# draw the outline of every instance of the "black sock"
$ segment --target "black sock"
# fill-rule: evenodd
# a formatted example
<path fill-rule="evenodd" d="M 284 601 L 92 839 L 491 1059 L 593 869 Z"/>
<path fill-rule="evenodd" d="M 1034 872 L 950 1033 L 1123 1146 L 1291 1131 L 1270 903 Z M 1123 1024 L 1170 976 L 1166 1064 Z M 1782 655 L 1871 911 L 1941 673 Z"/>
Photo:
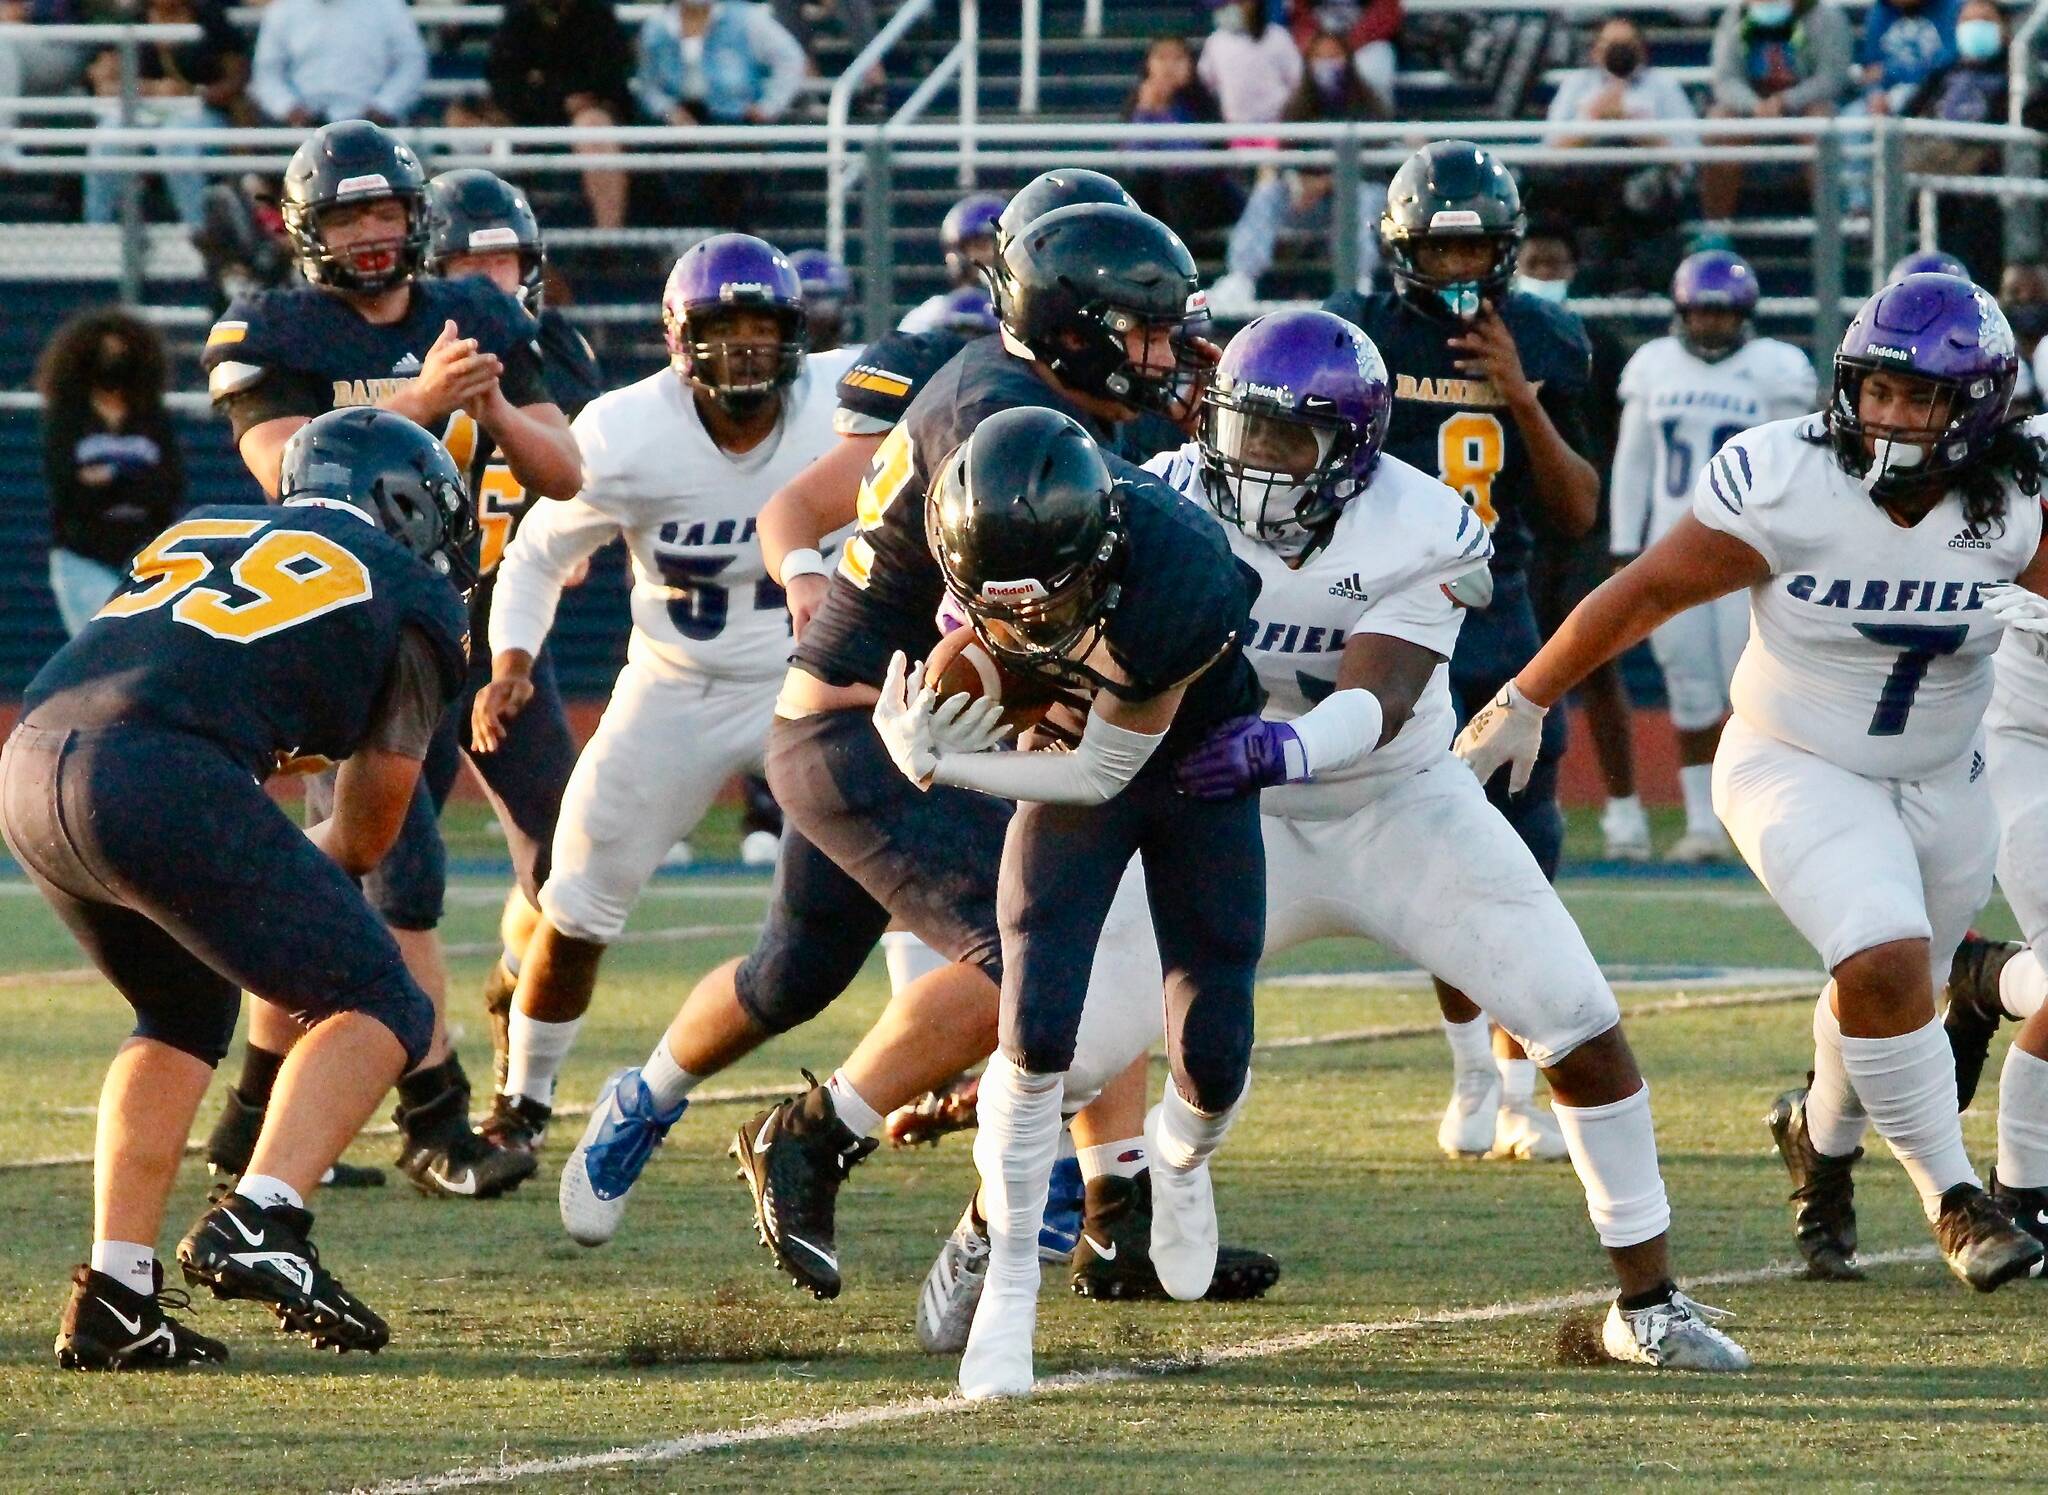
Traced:
<path fill-rule="evenodd" d="M 250 1108 L 261 1110 L 266 1107 L 285 1056 L 262 1049 L 251 1043 L 245 1046 L 240 1076 L 234 1088 L 238 1097 Z"/>
<path fill-rule="evenodd" d="M 402 1077 L 396 1086 L 401 1104 L 408 1108 L 416 1108 L 441 1097 L 453 1088 L 466 1087 L 467 1079 L 456 1056 L 452 1052 L 441 1064 L 416 1070 Z"/>
<path fill-rule="evenodd" d="M 1624 1294 L 1619 1298 L 1620 1307 L 1625 1311 L 1636 1311 L 1668 1302 L 1676 1291 L 1675 1284 L 1667 1279 L 1657 1287 L 1642 1293 L 1631 1295 Z"/>

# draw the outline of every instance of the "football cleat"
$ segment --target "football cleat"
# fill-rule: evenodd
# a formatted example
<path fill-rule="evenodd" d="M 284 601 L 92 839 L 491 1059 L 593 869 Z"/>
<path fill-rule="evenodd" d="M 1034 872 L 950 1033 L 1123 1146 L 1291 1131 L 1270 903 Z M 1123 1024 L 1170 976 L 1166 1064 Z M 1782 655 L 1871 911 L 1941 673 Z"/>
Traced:
<path fill-rule="evenodd" d="M 1653 854 L 1650 828 L 1646 813 L 1639 800 L 1610 799 L 1606 802 L 1600 821 L 1605 857 L 1610 860 L 1647 864 Z"/>
<path fill-rule="evenodd" d="M 1085 1216 L 1073 1258 L 1070 1285 L 1076 1294 L 1093 1299 L 1165 1301 L 1168 1296 L 1152 1264 L 1152 1175 L 1149 1169 L 1134 1178 L 1103 1176 L 1087 1181 Z M 1262 1297 L 1281 1277 L 1280 1264 L 1268 1253 L 1222 1244 L 1205 1298 L 1209 1301 L 1246 1301 Z"/>
<path fill-rule="evenodd" d="M 1635 1310 L 1624 1310 L 1617 1299 L 1611 1306 L 1603 1327 L 1603 1346 L 1609 1357 L 1619 1362 L 1642 1364 L 1664 1369 L 1712 1372 L 1740 1372 L 1752 1368 L 1748 1352 L 1715 1325 L 1731 1316 L 1729 1311 L 1701 1304 L 1674 1289 L 1667 1301 Z"/>
<path fill-rule="evenodd" d="M 530 1154 L 537 1153 L 545 1138 L 552 1113 L 551 1107 L 523 1096 L 515 1097 L 501 1093 L 494 1096 L 492 1111 L 478 1131 L 486 1142 L 497 1148 L 522 1150 Z"/>
<path fill-rule="evenodd" d="M 891 1112 L 885 1121 L 884 1132 L 893 1147 L 905 1147 L 936 1143 L 946 1134 L 974 1128 L 978 1123 L 978 1075 L 962 1075 L 920 1096 L 915 1100 Z"/>
<path fill-rule="evenodd" d="M 167 1369 L 192 1364 L 222 1364 L 229 1359 L 226 1347 L 165 1314 L 165 1308 L 188 1309 L 191 1298 L 180 1290 L 164 1288 L 161 1264 L 154 1265 L 155 1292 L 139 1293 L 113 1277 L 79 1263 L 71 1275 L 72 1292 L 64 1310 L 54 1348 L 59 1367 L 69 1370 Z"/>
<path fill-rule="evenodd" d="M 1047 1202 L 1039 1235 L 1039 1257 L 1044 1264 L 1067 1265 L 1073 1257 L 1082 1224 L 1085 1194 L 1079 1163 L 1076 1158 L 1063 1158 L 1056 1161 L 1050 1175 Z"/>
<path fill-rule="evenodd" d="M 2044 1243 L 2016 1225 L 2003 1206 L 1975 1184 L 1964 1183 L 1953 1186 L 1943 1194 L 1934 1228 L 1936 1240 L 1952 1273 L 1978 1291 L 1988 1293 L 2016 1277 L 2038 1274 L 2044 1258 Z"/>
<path fill-rule="evenodd" d="M 1440 1149 L 1452 1159 L 1484 1158 L 1495 1146 L 1502 1087 L 1498 1072 L 1490 1066 L 1455 1075 L 1453 1091 L 1438 1129 L 1437 1139 Z"/>
<path fill-rule="evenodd" d="M 965 1349 L 987 1274 L 990 1246 L 985 1225 L 978 1218 L 972 1200 L 926 1275 L 920 1292 L 916 1318 L 916 1337 L 921 1348 L 932 1354 L 955 1354 Z"/>
<path fill-rule="evenodd" d="M 502 957 L 493 964 L 483 989 L 483 1001 L 491 1032 L 493 1052 L 493 1092 L 502 1092 L 508 1073 L 510 1036 L 509 1022 L 517 986 L 517 977 L 507 969 Z"/>
<path fill-rule="evenodd" d="M 1861 1281 L 1865 1273 L 1857 1263 L 1857 1227 L 1853 1198 L 1852 1166 L 1864 1155 L 1860 1147 L 1847 1156 L 1823 1156 L 1813 1148 L 1807 1132 L 1806 1109 L 1807 1089 L 1801 1088 L 1782 1093 L 1764 1118 L 1794 1186 L 1791 1195 L 1797 1245 L 1812 1280 Z"/>
<path fill-rule="evenodd" d="M 1569 1152 L 1560 1126 L 1551 1113 L 1531 1101 L 1502 1102 L 1497 1112 L 1493 1143 L 1486 1155 L 1491 1160 L 1521 1161 L 1555 1161 L 1568 1158 Z"/>
<path fill-rule="evenodd" d="M 1664 853 L 1664 862 L 1676 865 L 1704 865 L 1730 862 L 1736 858 L 1735 850 L 1725 831 L 1717 827 L 1707 830 L 1688 830 Z"/>
<path fill-rule="evenodd" d="M 559 1213 L 567 1233 L 582 1245 L 594 1247 L 610 1241 L 621 1222 L 630 1193 L 652 1155 L 687 1109 L 687 1099 L 665 1112 L 657 1109 L 638 1067 L 614 1071 L 601 1089 L 581 1138 L 562 1168 L 558 1192 Z"/>
<path fill-rule="evenodd" d="M 389 1341 L 389 1328 L 382 1319 L 322 1267 L 309 1235 L 313 1217 L 307 1211 L 286 1206 L 261 1207 L 235 1194 L 204 1213 L 179 1244 L 177 1256 L 188 1285 L 208 1287 L 218 1299 L 251 1299 L 268 1304 L 286 1330 L 311 1336 L 316 1348 L 377 1352 Z"/>
<path fill-rule="evenodd" d="M 958 1378 L 961 1392 L 968 1401 L 1027 1395 L 1034 1385 L 1033 1348 L 1038 1291 L 1037 1269 L 1034 1264 L 1031 1277 L 1022 1280 L 996 1279 L 985 1284 L 963 1354 Z"/>
<path fill-rule="evenodd" d="M 1178 1301 L 1197 1301 L 1205 1295 L 1214 1275 L 1219 1247 L 1213 1185 L 1206 1158 L 1185 1173 L 1161 1165 L 1151 1168 L 1153 1215 L 1150 1245 L 1153 1268 L 1167 1294 Z M 1158 1134 L 1163 1108 L 1156 1105 L 1146 1117 L 1145 1136 L 1148 1154 L 1155 1160 L 1162 1155 Z"/>
<path fill-rule="evenodd" d="M 247 1104 L 235 1089 L 228 1089 L 222 1113 L 204 1148 L 210 1177 L 209 1202 L 216 1202 L 232 1193 L 255 1148 L 263 1123 L 265 1109 Z M 322 1175 L 321 1187 L 342 1189 L 349 1188 L 383 1187 L 385 1180 L 383 1169 L 337 1161 Z"/>
<path fill-rule="evenodd" d="M 468 1121 L 469 1091 L 465 1085 L 452 1085 L 436 1097 L 413 1108 L 401 1103 L 393 1115 L 402 1136 L 398 1167 L 424 1196 L 445 1198 L 491 1199 L 512 1191 L 538 1170 L 538 1160 L 531 1151 L 495 1144 L 473 1130 Z"/>
<path fill-rule="evenodd" d="M 2048 1249 L 2048 1188 L 2024 1188 L 2003 1185 L 1994 1172 L 1989 1182 L 1991 1197 L 2013 1220 L 2014 1224 Z M 2028 1275 L 2039 1277 L 2043 1272 L 2043 1264 L 2037 1260 Z"/>
<path fill-rule="evenodd" d="M 2016 942 L 1987 940 L 1972 933 L 1960 943 L 1953 957 L 1944 996 L 1943 1023 L 1954 1055 L 1959 1111 L 1968 1109 L 1980 1081 L 1992 1038 L 2001 1023 L 2010 1019 L 2000 1000 L 2000 977 L 2006 964 L 2026 946 Z"/>
<path fill-rule="evenodd" d="M 858 1137 L 836 1117 L 829 1095 L 809 1071 L 802 1071 L 810 1089 L 754 1117 L 737 1132 L 730 1150 L 752 1195 L 758 1236 L 795 1285 L 824 1300 L 837 1297 L 843 1284 L 835 1244 L 836 1195 L 849 1172 L 879 1146 L 875 1139 Z"/>

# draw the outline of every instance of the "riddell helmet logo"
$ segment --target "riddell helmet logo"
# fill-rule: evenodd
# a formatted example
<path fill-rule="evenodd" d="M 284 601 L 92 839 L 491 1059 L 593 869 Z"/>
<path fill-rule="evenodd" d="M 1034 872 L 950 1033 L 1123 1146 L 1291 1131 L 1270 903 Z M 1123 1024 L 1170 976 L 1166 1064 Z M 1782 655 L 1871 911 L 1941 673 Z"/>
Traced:
<path fill-rule="evenodd" d="M 1034 577 L 1016 580 L 986 582 L 981 589 L 982 600 L 994 602 L 1007 602 L 1037 600 L 1047 597 L 1049 593 L 1042 583 Z"/>
<path fill-rule="evenodd" d="M 494 226 L 473 231 L 469 236 L 468 245 L 471 250 L 480 250 L 498 248 L 516 248 L 520 245 L 517 231 L 509 226 Z"/>
<path fill-rule="evenodd" d="M 755 282 L 728 282 L 720 286 L 719 296 L 722 301 L 732 301 L 747 297 L 766 297 L 772 295 L 772 288 L 766 284 Z"/>
<path fill-rule="evenodd" d="M 1912 355 L 1910 350 L 1873 344 L 1868 351 L 1870 357 L 1911 363 Z"/>
<path fill-rule="evenodd" d="M 381 174 L 368 174 L 346 178 L 338 183 L 335 190 L 335 196 L 341 197 L 370 192 L 387 192 L 391 190 L 387 178 Z"/>
<path fill-rule="evenodd" d="M 1283 404 L 1292 404 L 1293 398 L 1291 387 L 1283 385 L 1270 385 L 1251 382 L 1240 382 L 1235 387 L 1237 392 L 1248 397 L 1264 399 Z"/>

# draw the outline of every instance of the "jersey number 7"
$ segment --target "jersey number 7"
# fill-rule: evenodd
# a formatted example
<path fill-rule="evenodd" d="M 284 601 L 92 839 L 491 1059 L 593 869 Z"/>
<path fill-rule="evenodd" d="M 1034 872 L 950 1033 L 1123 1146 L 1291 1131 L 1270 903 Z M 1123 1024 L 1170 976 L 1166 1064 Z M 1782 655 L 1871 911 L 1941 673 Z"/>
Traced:
<path fill-rule="evenodd" d="M 1945 626 L 1855 623 L 1857 632 L 1877 645 L 1902 650 L 1883 686 L 1867 734 L 1880 737 L 1902 735 L 1918 690 L 1933 659 L 1958 652 L 1968 640 L 1968 625 Z"/>
<path fill-rule="evenodd" d="M 183 547 L 211 541 L 248 539 L 275 522 L 261 519 L 193 519 L 174 525 L 138 553 L 131 565 L 133 580 L 144 585 L 113 597 L 96 616 L 123 619 L 169 605 L 174 620 L 223 641 L 249 644 L 373 595 L 369 570 L 357 556 L 327 537 L 313 532 L 274 529 L 243 551 L 226 568 L 232 588 L 199 584 L 214 577 L 218 564 L 212 557 Z"/>

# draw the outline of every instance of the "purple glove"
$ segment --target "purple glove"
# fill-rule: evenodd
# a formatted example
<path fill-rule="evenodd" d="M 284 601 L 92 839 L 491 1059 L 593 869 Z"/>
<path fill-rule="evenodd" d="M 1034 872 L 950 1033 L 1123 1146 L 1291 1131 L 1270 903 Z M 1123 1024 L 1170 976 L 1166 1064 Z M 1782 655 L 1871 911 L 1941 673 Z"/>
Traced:
<path fill-rule="evenodd" d="M 1210 802 L 1237 798 L 1268 786 L 1308 779 L 1306 755 L 1291 724 L 1243 716 L 1220 724 L 1201 745 L 1184 755 L 1174 767 L 1176 786 L 1184 793 Z"/>

